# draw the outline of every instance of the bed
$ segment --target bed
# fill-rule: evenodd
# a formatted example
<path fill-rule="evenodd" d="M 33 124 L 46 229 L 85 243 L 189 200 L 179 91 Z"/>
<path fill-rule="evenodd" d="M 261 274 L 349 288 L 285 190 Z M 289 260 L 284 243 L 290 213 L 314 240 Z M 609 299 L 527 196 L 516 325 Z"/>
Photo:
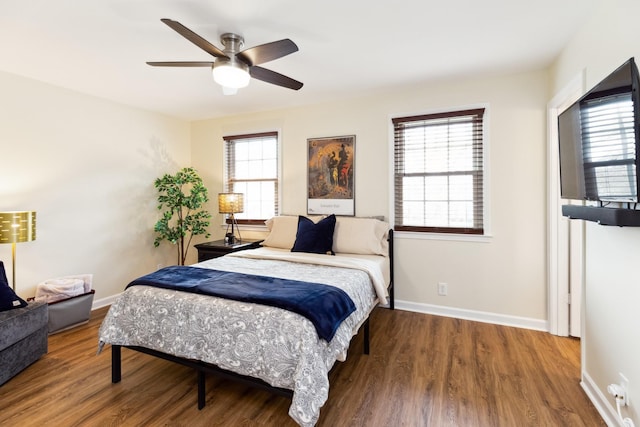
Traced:
<path fill-rule="evenodd" d="M 331 217 L 314 218 L 279 216 L 266 222 L 270 232 L 260 248 L 237 252 L 189 266 L 207 274 L 268 276 L 270 280 L 300 282 L 304 285 L 325 286 L 347 295 L 353 304 L 353 311 L 334 327 L 333 334 L 325 335 L 311 317 L 279 307 L 172 289 L 148 286 L 146 281 L 126 289 L 110 307 L 99 332 L 99 352 L 107 344 L 111 344 L 112 362 L 112 383 L 121 381 L 121 347 L 129 348 L 189 366 L 197 371 L 199 409 L 205 405 L 205 375 L 211 373 L 250 383 L 292 398 L 288 414 L 301 426 L 313 426 L 317 422 L 321 408 L 328 398 L 329 387 L 328 374 L 335 362 L 346 360 L 351 339 L 361 330 L 364 335 L 364 352 L 369 353 L 369 315 L 377 305 L 387 305 L 393 310 L 393 232 L 385 222 L 373 218 Z"/>

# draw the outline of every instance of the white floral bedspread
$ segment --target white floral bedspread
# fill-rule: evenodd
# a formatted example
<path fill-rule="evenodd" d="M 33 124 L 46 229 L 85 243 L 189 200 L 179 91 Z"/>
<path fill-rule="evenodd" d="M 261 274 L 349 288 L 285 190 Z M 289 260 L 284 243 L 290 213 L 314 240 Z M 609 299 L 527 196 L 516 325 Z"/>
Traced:
<path fill-rule="evenodd" d="M 214 297 L 144 286 L 131 287 L 118 297 L 109 310 L 99 331 L 99 347 L 109 344 L 144 347 L 181 357 L 204 361 L 237 373 L 261 379 L 274 386 L 294 390 L 289 414 L 300 426 L 314 426 L 319 416 L 320 409 L 327 400 L 329 387 L 328 373 L 336 360 L 344 361 L 351 339 L 378 301 L 368 273 L 362 270 L 268 259 L 256 259 L 227 256 L 196 264 L 203 267 L 265 275 L 329 284 L 344 290 L 356 304 L 356 311 L 343 322 L 329 343 L 319 338 L 312 323 L 302 316 L 279 308 L 233 301 Z"/>

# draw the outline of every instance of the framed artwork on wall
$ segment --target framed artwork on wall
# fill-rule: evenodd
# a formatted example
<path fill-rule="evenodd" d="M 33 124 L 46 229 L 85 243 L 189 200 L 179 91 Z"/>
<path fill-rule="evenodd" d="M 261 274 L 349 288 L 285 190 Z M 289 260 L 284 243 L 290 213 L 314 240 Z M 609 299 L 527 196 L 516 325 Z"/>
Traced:
<path fill-rule="evenodd" d="M 346 136 L 315 138 L 308 139 L 307 183 L 307 213 L 313 215 L 334 214 L 338 215 L 355 216 L 355 184 L 354 180 L 355 174 L 355 135 Z"/>

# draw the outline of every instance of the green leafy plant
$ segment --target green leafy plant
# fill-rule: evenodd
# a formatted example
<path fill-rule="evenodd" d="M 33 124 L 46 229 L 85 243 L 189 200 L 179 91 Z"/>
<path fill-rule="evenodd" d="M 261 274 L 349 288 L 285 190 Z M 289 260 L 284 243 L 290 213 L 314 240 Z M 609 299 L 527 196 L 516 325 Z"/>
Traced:
<path fill-rule="evenodd" d="M 196 170 L 192 168 L 183 168 L 174 175 L 166 174 L 162 177 L 155 180 L 155 187 L 158 191 L 158 210 L 164 210 L 162 218 L 155 224 L 154 230 L 157 234 L 153 245 L 157 248 L 164 239 L 172 244 L 177 245 L 179 265 L 184 265 L 193 235 L 204 235 L 210 237 L 207 228 L 210 224 L 211 214 L 201 207 L 208 201 L 208 192 Z"/>

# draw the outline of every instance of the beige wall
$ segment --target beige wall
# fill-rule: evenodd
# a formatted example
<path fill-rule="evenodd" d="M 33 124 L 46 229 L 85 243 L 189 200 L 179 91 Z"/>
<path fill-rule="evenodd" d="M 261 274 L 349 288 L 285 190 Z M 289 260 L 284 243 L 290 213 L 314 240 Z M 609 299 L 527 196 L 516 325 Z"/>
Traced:
<path fill-rule="evenodd" d="M 0 73 L 0 210 L 37 210 L 37 241 L 17 244 L 17 293 L 24 297 L 34 296 L 37 282 L 63 275 L 93 273 L 97 301 L 121 292 L 127 281 L 155 269 L 158 264 L 174 262 L 172 247 L 154 248 L 151 230 L 156 220 L 154 178 L 188 164 L 190 159 L 190 132 L 188 123 L 134 109 L 6 73 Z M 0 259 L 4 261 L 11 279 L 11 245 L 0 245 Z"/>
<path fill-rule="evenodd" d="M 486 242 L 426 240 L 396 233 L 396 294 L 401 306 L 419 311 L 440 312 L 475 318 L 487 316 L 490 320 L 542 328 L 546 328 L 545 211 L 545 107 L 547 100 L 547 72 L 532 72 L 522 74 L 457 81 L 441 81 L 374 94 L 370 97 L 342 102 L 208 120 L 192 124 L 193 164 L 203 173 L 212 193 L 222 190 L 222 135 L 275 129 L 282 133 L 283 183 L 282 213 L 306 213 L 306 140 L 310 137 L 356 134 L 356 215 L 389 215 L 391 211 L 390 117 L 394 116 L 486 104 L 489 112 L 488 158 L 491 236 Z M 437 296 L 437 282 L 448 282 L 449 296 Z"/>
<path fill-rule="evenodd" d="M 636 425 L 640 425 L 640 282 L 638 271 L 640 263 L 640 229 L 608 227 L 587 223 L 585 243 L 586 247 L 585 320 L 583 336 L 584 361 L 583 378 L 597 406 L 605 409 L 611 417 L 615 402 L 606 390 L 607 384 L 619 382 L 619 373 L 623 373 L 629 380 L 632 406 L 628 408 L 625 414 L 633 419 Z M 640 35 L 638 21 L 640 14 L 640 2 L 629 0 L 607 0 L 602 2 L 601 8 L 592 15 L 555 63 L 551 70 L 552 88 L 557 93 L 574 76 L 585 71 L 587 88 L 590 88 L 632 56 L 640 60 Z"/>

